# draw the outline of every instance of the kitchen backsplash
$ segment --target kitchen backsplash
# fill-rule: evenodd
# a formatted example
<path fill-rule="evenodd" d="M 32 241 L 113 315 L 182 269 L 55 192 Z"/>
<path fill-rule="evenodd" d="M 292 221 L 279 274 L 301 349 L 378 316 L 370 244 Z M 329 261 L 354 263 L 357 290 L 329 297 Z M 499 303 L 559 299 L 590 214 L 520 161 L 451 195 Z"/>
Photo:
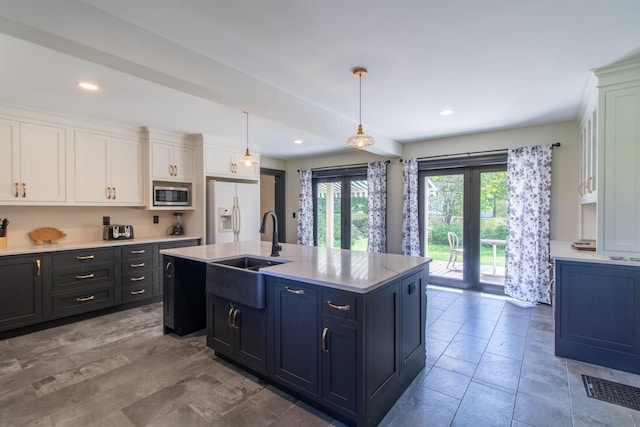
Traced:
<path fill-rule="evenodd" d="M 122 224 L 133 225 L 136 237 L 154 237 L 166 235 L 168 229 L 175 221 L 172 211 L 149 211 L 141 208 L 119 207 L 52 207 L 30 206 L 0 206 L 0 217 L 9 219 L 7 238 L 7 244 L 8 248 L 35 245 L 29 236 L 29 232 L 40 227 L 54 227 L 64 232 L 66 236 L 59 242 L 78 242 L 102 240 L 103 236 L 102 216 L 109 216 L 111 224 Z M 159 224 L 153 224 L 153 215 L 159 216 Z M 189 216 L 189 211 L 184 213 Z"/>

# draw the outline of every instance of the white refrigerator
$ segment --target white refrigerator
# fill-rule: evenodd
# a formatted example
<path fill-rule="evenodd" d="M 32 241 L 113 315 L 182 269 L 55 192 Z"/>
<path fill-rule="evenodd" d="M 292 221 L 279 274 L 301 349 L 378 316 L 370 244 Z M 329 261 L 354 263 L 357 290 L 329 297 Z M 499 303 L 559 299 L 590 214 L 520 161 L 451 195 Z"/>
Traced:
<path fill-rule="evenodd" d="M 256 183 L 242 183 L 210 180 L 207 184 L 207 244 L 220 243 L 239 241 L 260 240 L 259 234 L 260 222 L 260 186 Z"/>

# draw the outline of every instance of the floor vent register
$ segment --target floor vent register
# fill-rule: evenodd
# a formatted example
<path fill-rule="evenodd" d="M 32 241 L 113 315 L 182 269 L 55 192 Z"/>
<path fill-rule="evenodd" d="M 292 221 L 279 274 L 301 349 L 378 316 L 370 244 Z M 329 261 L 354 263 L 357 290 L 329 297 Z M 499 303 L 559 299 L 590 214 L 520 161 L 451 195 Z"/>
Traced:
<path fill-rule="evenodd" d="M 582 377 L 586 392 L 588 397 L 611 403 L 640 411 L 640 388 L 627 385 L 586 375 L 583 374 Z"/>

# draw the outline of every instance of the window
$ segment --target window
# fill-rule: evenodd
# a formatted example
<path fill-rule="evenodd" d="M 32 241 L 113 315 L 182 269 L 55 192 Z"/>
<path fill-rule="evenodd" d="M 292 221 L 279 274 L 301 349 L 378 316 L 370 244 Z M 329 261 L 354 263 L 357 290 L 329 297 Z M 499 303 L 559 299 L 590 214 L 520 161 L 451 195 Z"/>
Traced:
<path fill-rule="evenodd" d="M 477 288 L 500 292 L 504 283 L 504 258 L 506 238 L 506 154 L 489 155 L 456 159 L 425 161 L 419 162 L 419 182 L 421 237 L 421 254 L 433 259 L 430 269 L 430 283 L 467 288 Z"/>
<path fill-rule="evenodd" d="M 366 168 L 356 168 L 352 169 L 326 170 L 313 171 L 314 223 L 314 242 L 316 246 L 323 247 L 349 249 L 366 251 L 368 242 L 368 198 Z"/>

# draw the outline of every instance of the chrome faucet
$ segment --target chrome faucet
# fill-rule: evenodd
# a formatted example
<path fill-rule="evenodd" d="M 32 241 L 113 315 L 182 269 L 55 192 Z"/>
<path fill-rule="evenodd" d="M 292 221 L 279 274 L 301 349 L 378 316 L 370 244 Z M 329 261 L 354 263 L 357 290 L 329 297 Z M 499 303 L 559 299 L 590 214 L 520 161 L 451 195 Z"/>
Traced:
<path fill-rule="evenodd" d="M 259 231 L 261 233 L 266 233 L 266 224 L 268 215 L 273 217 L 273 231 L 272 244 L 272 248 L 271 257 L 279 257 L 279 252 L 282 248 L 278 243 L 278 222 L 277 217 L 274 211 L 268 211 L 264 213 L 262 220 L 261 227 Z"/>

